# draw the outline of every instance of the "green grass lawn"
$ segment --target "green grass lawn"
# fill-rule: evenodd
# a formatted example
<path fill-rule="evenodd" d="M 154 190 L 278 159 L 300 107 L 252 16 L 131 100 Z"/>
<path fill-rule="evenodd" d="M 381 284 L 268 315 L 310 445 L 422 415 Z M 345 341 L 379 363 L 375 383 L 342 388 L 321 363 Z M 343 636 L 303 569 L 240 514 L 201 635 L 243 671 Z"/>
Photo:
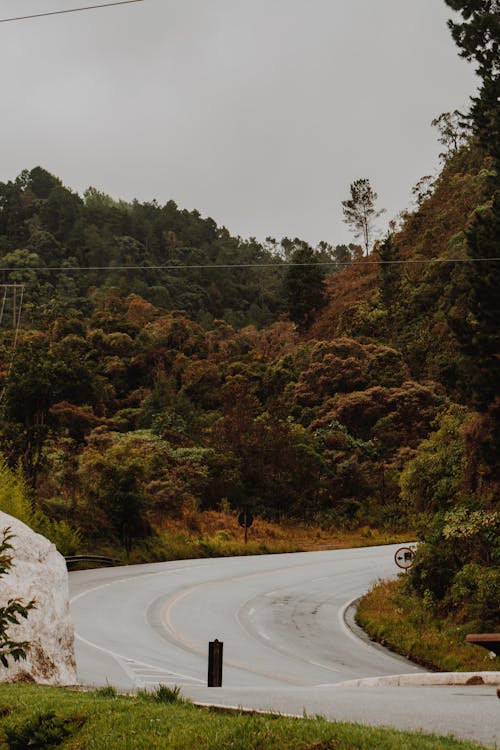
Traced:
<path fill-rule="evenodd" d="M 355 724 L 329 722 L 322 718 L 291 719 L 274 715 L 262 715 L 197 708 L 168 688 L 159 688 L 155 694 L 140 694 L 136 697 L 116 695 L 111 688 L 87 692 L 33 686 L 0 684 L 0 747 L 12 750 L 32 750 L 54 748 L 69 750 L 152 750 L 166 748 L 170 750 L 436 750 L 477 750 L 480 746 L 471 742 L 382 728 L 370 728 Z"/>

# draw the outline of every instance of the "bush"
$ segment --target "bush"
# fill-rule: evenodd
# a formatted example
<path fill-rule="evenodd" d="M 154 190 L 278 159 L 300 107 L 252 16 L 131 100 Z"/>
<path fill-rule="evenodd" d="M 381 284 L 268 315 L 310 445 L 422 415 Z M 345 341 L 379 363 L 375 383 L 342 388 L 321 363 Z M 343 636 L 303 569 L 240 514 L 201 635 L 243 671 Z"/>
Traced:
<path fill-rule="evenodd" d="M 408 584 L 422 597 L 430 592 L 435 600 L 441 602 L 446 595 L 456 574 L 460 568 L 460 561 L 457 556 L 453 544 L 442 539 L 423 542 L 417 549 L 414 563 L 408 574 Z"/>
<path fill-rule="evenodd" d="M 64 520 L 57 521 L 52 519 L 39 508 L 34 508 L 31 500 L 29 491 L 19 467 L 16 471 L 12 471 L 3 457 L 0 453 L 0 510 L 20 520 L 36 532 L 41 534 L 53 542 L 61 554 L 66 555 L 76 554 L 81 544 L 81 534 L 79 530 L 73 528 Z"/>
<path fill-rule="evenodd" d="M 469 622 L 474 625 L 474 630 L 486 632 L 496 630 L 500 621 L 500 572 L 499 568 L 485 567 L 475 563 L 471 563 L 464 566 L 456 575 L 450 590 L 449 599 L 452 605 L 459 608 L 461 620 Z"/>
<path fill-rule="evenodd" d="M 20 726 L 5 729 L 7 745 L 10 750 L 46 750 L 57 747 L 69 737 L 79 730 L 86 720 L 85 716 L 73 715 L 68 717 L 58 716 L 52 711 L 48 711 L 30 719 Z"/>
<path fill-rule="evenodd" d="M 0 607 L 0 662 L 6 669 L 8 666 L 8 661 L 10 657 L 16 662 L 26 658 L 26 653 L 30 647 L 29 641 L 13 641 L 9 636 L 8 631 L 11 625 L 15 625 L 19 623 L 19 618 L 27 618 L 30 610 L 36 607 L 34 600 L 24 604 L 20 598 L 14 599 L 9 599 L 5 605 Z M 10 532 L 10 528 L 6 528 L 0 534 L 0 577 L 8 573 L 12 565 L 12 558 L 10 554 L 13 546 L 9 543 L 13 536 Z"/>

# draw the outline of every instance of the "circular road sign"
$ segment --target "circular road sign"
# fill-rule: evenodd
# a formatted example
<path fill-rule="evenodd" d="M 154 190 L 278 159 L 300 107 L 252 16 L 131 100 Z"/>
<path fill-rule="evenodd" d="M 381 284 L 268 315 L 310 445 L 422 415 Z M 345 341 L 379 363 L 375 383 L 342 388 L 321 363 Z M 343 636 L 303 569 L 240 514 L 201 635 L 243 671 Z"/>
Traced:
<path fill-rule="evenodd" d="M 248 528 L 251 527 L 254 519 L 253 515 L 249 512 L 241 512 L 238 518 L 238 524 L 244 528 Z"/>
<path fill-rule="evenodd" d="M 405 570 L 406 570 L 412 566 L 414 559 L 414 552 L 411 548 L 407 547 L 401 547 L 395 552 L 394 559 L 397 566 Z"/>

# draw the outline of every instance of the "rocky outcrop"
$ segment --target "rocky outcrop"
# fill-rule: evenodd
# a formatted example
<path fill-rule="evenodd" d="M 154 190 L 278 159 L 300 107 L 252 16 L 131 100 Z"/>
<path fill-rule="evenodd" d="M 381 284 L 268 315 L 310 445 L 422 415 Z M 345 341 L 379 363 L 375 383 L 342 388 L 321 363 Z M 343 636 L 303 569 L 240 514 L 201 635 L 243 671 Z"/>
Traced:
<path fill-rule="evenodd" d="M 11 541 L 13 565 L 7 574 L 0 578 L 0 606 L 6 604 L 7 600 L 20 597 L 25 602 L 36 599 L 36 609 L 30 611 L 27 620 L 21 620 L 19 625 L 10 627 L 8 631 L 10 637 L 17 641 L 29 641 L 31 646 L 26 659 L 15 663 L 11 658 L 7 669 L 0 664 L 0 682 L 25 681 L 55 685 L 76 684 L 76 666 L 74 652 L 74 631 L 69 611 L 68 578 L 65 561 L 52 543 L 15 518 L 0 511 L 0 530 L 9 528 L 14 537 Z"/>

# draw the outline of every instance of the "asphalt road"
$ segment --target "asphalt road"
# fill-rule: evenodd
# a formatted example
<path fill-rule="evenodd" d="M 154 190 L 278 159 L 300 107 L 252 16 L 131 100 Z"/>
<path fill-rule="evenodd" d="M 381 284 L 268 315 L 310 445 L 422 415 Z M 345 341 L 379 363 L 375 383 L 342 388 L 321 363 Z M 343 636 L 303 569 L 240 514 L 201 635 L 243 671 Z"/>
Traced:
<path fill-rule="evenodd" d="M 500 743 L 500 704 L 492 686 L 458 687 L 341 687 L 337 683 L 355 678 L 419 672 L 420 668 L 358 637 L 344 622 L 350 603 L 378 580 L 398 573 L 393 558 L 396 546 L 269 556 L 183 561 L 70 573 L 73 618 L 77 634 L 77 658 L 80 682 L 90 685 L 111 684 L 121 689 L 148 688 L 160 683 L 181 685 L 184 694 L 199 702 L 238 706 L 296 714 L 321 714 L 331 718 L 409 729 L 421 729 L 473 739 L 491 746 Z M 217 638 L 224 643 L 223 688 L 206 688 L 208 642 Z"/>

